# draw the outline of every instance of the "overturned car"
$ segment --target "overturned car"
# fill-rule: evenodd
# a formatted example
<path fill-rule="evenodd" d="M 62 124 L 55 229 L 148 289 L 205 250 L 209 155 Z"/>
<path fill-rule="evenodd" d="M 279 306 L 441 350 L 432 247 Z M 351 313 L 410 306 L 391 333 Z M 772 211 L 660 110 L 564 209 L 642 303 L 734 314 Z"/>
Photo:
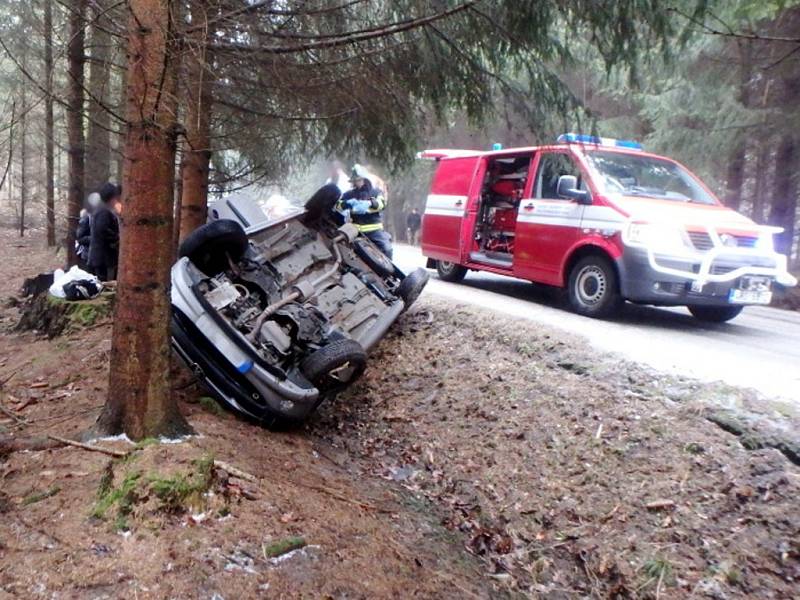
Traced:
<path fill-rule="evenodd" d="M 399 315 L 416 300 L 429 279 L 423 268 L 405 275 L 351 224 L 340 225 L 333 208 L 340 194 L 335 186 L 324 186 L 307 203 L 304 211 L 246 229 L 237 221 L 225 219 L 210 222 L 189 235 L 179 249 L 180 258 L 172 268 L 172 344 L 180 356 L 222 402 L 237 411 L 268 426 L 305 419 L 324 401 L 354 382 L 365 370 L 368 352 L 379 341 Z"/>

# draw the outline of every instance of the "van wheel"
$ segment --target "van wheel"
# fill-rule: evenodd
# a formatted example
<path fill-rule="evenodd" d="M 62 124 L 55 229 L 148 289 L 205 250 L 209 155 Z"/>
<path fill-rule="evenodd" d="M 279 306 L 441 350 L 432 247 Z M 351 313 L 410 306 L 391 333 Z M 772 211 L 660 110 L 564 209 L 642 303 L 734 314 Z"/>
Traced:
<path fill-rule="evenodd" d="M 354 340 L 346 338 L 336 340 L 312 353 L 303 359 L 300 365 L 300 369 L 305 377 L 310 381 L 322 392 L 334 392 L 342 389 L 359 378 L 366 368 L 367 356 L 362 346 Z"/>
<path fill-rule="evenodd" d="M 452 282 L 458 282 L 464 279 L 467 273 L 467 268 L 464 267 L 456 263 L 447 261 L 437 260 L 436 263 L 436 267 L 439 278 L 445 281 Z"/>
<path fill-rule="evenodd" d="M 613 265 L 607 258 L 599 255 L 592 255 L 579 260 L 570 273 L 568 288 L 569 299 L 573 310 L 579 314 L 596 318 L 602 318 L 610 316 L 619 310 L 623 302 L 619 292 L 618 278 Z"/>
<path fill-rule="evenodd" d="M 687 307 L 691 314 L 698 320 L 708 322 L 721 323 L 729 321 L 739 315 L 743 311 L 743 306 L 698 306 L 696 305 Z"/>
<path fill-rule="evenodd" d="M 212 276 L 229 269 L 228 257 L 234 261 L 239 260 L 244 254 L 249 244 L 247 236 L 241 225 L 235 221 L 222 219 L 200 226 L 188 235 L 179 247 L 179 257 L 188 257 L 195 266 L 207 275 Z"/>

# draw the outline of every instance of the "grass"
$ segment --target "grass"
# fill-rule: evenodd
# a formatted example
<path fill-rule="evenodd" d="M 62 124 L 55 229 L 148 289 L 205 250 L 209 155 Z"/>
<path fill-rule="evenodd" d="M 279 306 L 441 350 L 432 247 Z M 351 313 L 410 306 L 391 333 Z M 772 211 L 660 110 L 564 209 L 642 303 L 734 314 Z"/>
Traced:
<path fill-rule="evenodd" d="M 660 591 L 663 585 L 673 585 L 675 581 L 672 564 L 666 559 L 661 557 L 655 557 L 643 563 L 642 570 L 647 578 L 647 580 L 639 589 L 655 584 L 656 588 L 656 597 L 660 596 Z"/>
<path fill-rule="evenodd" d="M 109 481 L 108 474 L 111 470 L 107 470 L 102 479 L 98 491 L 98 499 L 92 511 L 92 516 L 101 519 L 105 518 L 106 514 L 112 507 L 117 506 L 117 516 L 127 517 L 130 513 L 136 501 L 136 495 L 135 493 L 137 485 L 142 476 L 142 472 L 136 471 L 127 474 L 119 487 L 113 488 L 113 472 Z"/>
<path fill-rule="evenodd" d="M 22 506 L 27 506 L 41 501 L 51 497 L 55 495 L 61 491 L 61 488 L 58 486 L 54 486 L 44 491 L 32 493 L 24 498 L 21 502 Z"/>
<path fill-rule="evenodd" d="M 269 544 L 262 544 L 262 551 L 265 559 L 274 558 L 295 550 L 305 547 L 307 544 L 304 538 L 299 536 L 294 536 L 285 538 Z"/>

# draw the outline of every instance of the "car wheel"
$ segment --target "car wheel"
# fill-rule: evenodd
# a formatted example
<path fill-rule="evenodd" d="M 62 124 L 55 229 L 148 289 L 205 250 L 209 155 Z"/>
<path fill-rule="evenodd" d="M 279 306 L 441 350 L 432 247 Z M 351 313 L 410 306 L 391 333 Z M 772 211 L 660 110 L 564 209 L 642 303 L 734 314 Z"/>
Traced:
<path fill-rule="evenodd" d="M 605 257 L 598 255 L 592 255 L 579 260 L 570 272 L 568 291 L 570 303 L 575 312 L 587 316 L 598 318 L 610 316 L 622 306 L 622 300 L 619 291 L 617 274 L 611 262 Z"/>
<path fill-rule="evenodd" d="M 360 343 L 348 338 L 336 340 L 310 354 L 301 361 L 300 369 L 306 378 L 310 381 L 322 392 L 327 392 L 339 390 L 356 380 L 364 371 L 366 367 L 367 355 Z"/>
<path fill-rule="evenodd" d="M 464 279 L 467 273 L 467 268 L 464 267 L 456 263 L 447 261 L 437 260 L 436 263 L 436 268 L 439 278 L 445 281 L 452 282 L 458 282 Z"/>
<path fill-rule="evenodd" d="M 698 306 L 696 305 L 687 307 L 691 314 L 698 320 L 708 322 L 721 323 L 729 321 L 739 315 L 743 311 L 743 306 Z"/>
<path fill-rule="evenodd" d="M 423 268 L 418 268 L 409 274 L 403 279 L 398 288 L 397 293 L 403 300 L 406 310 L 416 301 L 425 287 L 429 280 L 429 274 Z"/>
<path fill-rule="evenodd" d="M 324 216 L 332 213 L 341 194 L 339 188 L 333 184 L 327 184 L 316 191 L 304 206 L 309 220 L 317 220 Z"/>
<path fill-rule="evenodd" d="M 248 238 L 240 224 L 232 220 L 223 219 L 206 224 L 198 228 L 188 235 L 180 245 L 179 252 L 179 257 L 188 257 L 194 265 L 207 275 L 214 275 L 223 271 L 229 267 L 228 258 L 235 261 L 241 258 L 248 246 Z"/>
<path fill-rule="evenodd" d="M 383 277 L 391 276 L 395 274 L 395 267 L 391 260 L 385 255 L 368 239 L 364 237 L 358 237 L 353 242 L 353 247 L 357 255 L 374 271 Z"/>

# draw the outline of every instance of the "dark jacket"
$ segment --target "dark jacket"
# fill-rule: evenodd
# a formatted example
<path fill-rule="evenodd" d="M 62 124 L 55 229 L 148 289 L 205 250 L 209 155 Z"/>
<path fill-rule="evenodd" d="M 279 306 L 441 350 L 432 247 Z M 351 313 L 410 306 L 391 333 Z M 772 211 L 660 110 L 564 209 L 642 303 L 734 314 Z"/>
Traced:
<path fill-rule="evenodd" d="M 421 215 L 418 213 L 409 213 L 406 220 L 406 225 L 409 230 L 415 231 L 419 229 L 421 225 Z"/>
<path fill-rule="evenodd" d="M 368 232 L 378 230 L 383 228 L 382 221 L 382 212 L 385 207 L 385 198 L 383 192 L 378 188 L 373 186 L 369 180 L 365 178 L 364 183 L 360 188 L 354 188 L 344 193 L 340 200 L 340 204 L 344 209 L 348 200 L 370 201 L 371 206 L 367 213 L 361 214 L 357 214 L 351 213 L 351 221 L 363 232 Z"/>
<path fill-rule="evenodd" d="M 76 239 L 78 247 L 77 253 L 81 258 L 83 260 L 87 262 L 91 240 L 91 218 L 88 214 L 80 218 L 76 231 Z"/>
<path fill-rule="evenodd" d="M 107 205 L 101 205 L 95 212 L 92 218 L 88 265 L 94 268 L 101 267 L 116 267 L 118 263 L 119 241 L 119 223 L 117 215 Z"/>

